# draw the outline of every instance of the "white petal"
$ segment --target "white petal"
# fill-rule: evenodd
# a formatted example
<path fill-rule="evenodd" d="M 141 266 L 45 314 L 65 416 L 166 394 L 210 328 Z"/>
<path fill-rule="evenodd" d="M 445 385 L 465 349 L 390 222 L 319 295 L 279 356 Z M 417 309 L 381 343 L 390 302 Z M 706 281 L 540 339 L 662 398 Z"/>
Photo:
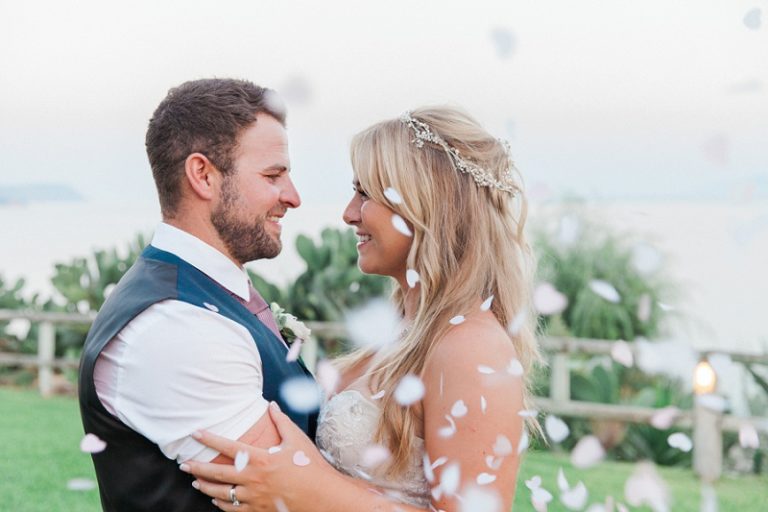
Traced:
<path fill-rule="evenodd" d="M 234 461 L 234 465 L 237 472 L 241 472 L 247 465 L 249 461 L 249 454 L 245 451 L 239 450 L 236 454 L 235 460 Z"/>
<path fill-rule="evenodd" d="M 487 402 L 484 396 L 481 396 L 480 399 L 481 406 L 481 410 L 482 414 L 485 414 L 487 409 Z"/>
<path fill-rule="evenodd" d="M 491 483 L 495 481 L 497 477 L 495 475 L 488 473 L 483 472 L 478 475 L 476 481 L 478 485 L 486 485 Z"/>
<path fill-rule="evenodd" d="M 647 275 L 653 274 L 655 272 L 660 268 L 662 261 L 662 255 L 653 247 L 644 243 L 636 244 L 632 249 L 631 262 L 635 269 L 642 274 Z"/>
<path fill-rule="evenodd" d="M 390 301 L 383 298 L 377 298 L 367 302 L 364 306 L 347 312 L 345 316 L 345 325 L 352 341 L 357 348 L 379 348 L 387 346 L 396 341 L 402 329 L 401 322 L 401 316 Z"/>
<path fill-rule="evenodd" d="M 526 318 L 528 313 L 527 308 L 523 307 L 515 316 L 512 320 L 507 327 L 507 330 L 511 336 L 516 336 L 525 323 Z"/>
<path fill-rule="evenodd" d="M 570 510 L 580 510 L 585 507 L 588 497 L 588 492 L 583 482 L 579 482 L 576 486 L 562 493 L 559 500 Z"/>
<path fill-rule="evenodd" d="M 505 435 L 499 434 L 493 448 L 494 453 L 499 456 L 506 456 L 512 453 L 513 449 L 510 441 Z"/>
<path fill-rule="evenodd" d="M 611 355 L 614 360 L 626 367 L 632 367 L 634 363 L 634 359 L 632 351 L 628 343 L 622 340 L 613 341 L 611 348 Z"/>
<path fill-rule="evenodd" d="M 680 413 L 680 411 L 677 407 L 669 406 L 658 410 L 654 413 L 650 420 L 650 424 L 655 428 L 661 430 L 669 429 L 674 423 L 674 421 Z"/>
<path fill-rule="evenodd" d="M 754 425 L 750 423 L 744 423 L 740 425 L 739 432 L 739 441 L 740 445 L 745 448 L 759 449 L 759 437 L 756 429 Z"/>
<path fill-rule="evenodd" d="M 284 382 L 280 389 L 281 396 L 291 410 L 300 413 L 307 413 L 315 411 L 319 408 L 321 397 L 321 393 L 318 384 L 312 379 L 308 377 L 294 377 Z"/>
<path fill-rule="evenodd" d="M 500 468 L 504 458 L 502 457 L 495 457 L 491 455 L 487 455 L 485 460 L 487 465 L 490 469 L 495 471 Z"/>
<path fill-rule="evenodd" d="M 387 199 L 392 203 L 396 205 L 402 204 L 403 200 L 401 196 L 396 189 L 392 188 L 393 187 L 389 187 L 384 190 L 384 194 Z"/>
<path fill-rule="evenodd" d="M 391 220 L 394 227 L 397 231 L 406 236 L 411 237 L 412 233 L 410 229 L 405 221 L 400 215 L 394 214 Z"/>
<path fill-rule="evenodd" d="M 458 489 L 460 481 L 460 471 L 459 464 L 454 462 L 446 466 L 442 471 L 440 477 L 440 487 L 444 495 L 449 496 L 454 495 Z"/>
<path fill-rule="evenodd" d="M 626 482 L 624 487 L 625 497 L 628 504 L 634 507 L 639 507 L 647 504 L 653 511 L 670 511 L 670 494 L 668 488 L 651 463 L 641 462 L 636 465 L 636 469 Z"/>
<path fill-rule="evenodd" d="M 428 454 L 424 452 L 423 457 L 423 468 L 425 476 L 428 482 L 432 483 L 435 479 L 435 477 L 432 466 L 429 460 Z"/>
<path fill-rule="evenodd" d="M 27 319 L 23 318 L 13 318 L 8 324 L 5 329 L 5 332 L 9 335 L 14 336 L 20 340 L 25 340 L 31 328 L 31 321 Z M 105 294 L 106 297 L 106 291 Z"/>
<path fill-rule="evenodd" d="M 536 487 L 536 488 L 532 490 L 532 501 L 535 503 L 545 504 L 551 502 L 553 498 L 552 494 L 544 488 L 540 487 Z"/>
<path fill-rule="evenodd" d="M 466 415 L 468 411 L 467 407 L 463 400 L 459 400 L 455 402 L 451 409 L 451 415 L 456 418 L 462 417 Z"/>
<path fill-rule="evenodd" d="M 562 492 L 564 492 L 571 488 L 564 474 L 562 467 L 560 467 L 558 471 L 557 481 L 559 490 Z"/>
<path fill-rule="evenodd" d="M 383 398 L 385 394 L 385 390 L 382 390 L 371 396 L 371 399 L 376 400 Z"/>
<path fill-rule="evenodd" d="M 276 497 L 274 500 L 275 508 L 276 512 L 289 512 L 289 510 L 287 506 L 283 500 L 279 497 Z"/>
<path fill-rule="evenodd" d="M 761 26 L 761 17 L 762 11 L 758 6 L 749 10 L 745 15 L 743 19 L 743 22 L 746 27 L 752 30 L 759 30 Z"/>
<path fill-rule="evenodd" d="M 491 296 L 484 301 L 481 305 L 480 307 L 481 311 L 487 311 L 491 308 L 494 298 L 493 294 Z"/>
<path fill-rule="evenodd" d="M 438 458 L 431 464 L 432 469 L 436 469 L 438 467 L 445 464 L 448 460 L 447 457 L 443 456 Z"/>
<path fill-rule="evenodd" d="M 380 465 L 389 459 L 391 455 L 389 449 L 382 445 L 374 443 L 366 446 L 363 450 L 361 457 L 361 463 L 365 468 L 372 469 Z"/>
<path fill-rule="evenodd" d="M 596 294 L 607 301 L 612 303 L 616 303 L 620 302 L 620 295 L 613 285 L 603 280 L 590 280 L 589 285 L 590 289 Z"/>
<path fill-rule="evenodd" d="M 574 466 L 581 469 L 587 468 L 596 465 L 605 455 L 605 451 L 598 438 L 592 435 L 588 435 L 579 440 L 571 453 L 571 461 Z"/>
<path fill-rule="evenodd" d="M 491 374 L 495 373 L 494 369 L 488 366 L 482 365 L 478 365 L 477 369 L 479 373 L 488 375 Z"/>
<path fill-rule="evenodd" d="M 667 440 L 669 445 L 674 448 L 676 448 L 684 452 L 688 452 L 692 450 L 693 444 L 690 438 L 686 434 L 678 432 L 670 435 Z"/>
<path fill-rule="evenodd" d="M 532 491 L 538 488 L 540 488 L 542 482 L 542 478 L 538 475 L 534 475 L 531 479 L 525 481 L 525 484 L 528 489 Z"/>
<path fill-rule="evenodd" d="M 553 415 L 548 415 L 545 421 L 545 430 L 552 441 L 557 444 L 561 442 L 567 438 L 570 432 L 569 428 L 563 420 Z"/>
<path fill-rule="evenodd" d="M 539 412 L 537 410 L 529 409 L 525 409 L 518 412 L 519 416 L 524 418 L 529 417 L 534 417 L 538 416 Z"/>
<path fill-rule="evenodd" d="M 67 484 L 67 489 L 74 491 L 87 491 L 97 488 L 96 482 L 90 479 L 84 478 L 76 478 L 68 481 Z"/>
<path fill-rule="evenodd" d="M 294 464 L 301 467 L 306 466 L 310 464 L 310 460 L 303 451 L 299 450 L 299 451 L 295 452 L 292 459 Z"/>
<path fill-rule="evenodd" d="M 516 376 L 522 376 L 524 371 L 522 364 L 518 359 L 512 359 L 509 364 L 507 368 L 507 372 L 511 375 Z"/>
<path fill-rule="evenodd" d="M 80 450 L 86 453 L 99 453 L 103 451 L 107 446 L 106 442 L 102 440 L 94 434 L 88 433 L 82 439 L 80 443 Z"/>
<path fill-rule="evenodd" d="M 449 423 L 449 426 L 441 427 L 438 431 L 438 435 L 443 438 L 449 438 L 453 436 L 456 432 L 456 426 L 455 422 L 451 416 L 447 415 L 445 417 Z"/>
<path fill-rule="evenodd" d="M 326 359 L 321 359 L 316 366 L 316 378 L 318 383 L 322 388 L 326 397 L 331 396 L 335 393 L 337 387 L 340 380 L 340 375 L 339 371 L 333 363 Z"/>
<path fill-rule="evenodd" d="M 219 308 L 216 306 L 212 304 L 205 302 L 204 301 L 203 306 L 210 310 L 214 312 L 219 312 Z"/>
<path fill-rule="evenodd" d="M 462 315 L 457 315 L 449 320 L 449 323 L 453 325 L 458 325 L 464 322 L 466 318 Z"/>
<path fill-rule="evenodd" d="M 408 374 L 403 377 L 396 387 L 394 394 L 395 401 L 401 405 L 408 406 L 420 400 L 424 395 L 425 390 L 423 382 L 419 378 L 412 374 Z"/>
<path fill-rule="evenodd" d="M 520 442 L 518 446 L 517 453 L 521 454 L 527 450 L 529 446 L 529 440 L 530 442 L 529 436 L 525 430 L 522 433 Z"/>
<path fill-rule="evenodd" d="M 277 445 L 269 448 L 268 451 L 269 454 L 274 454 L 279 452 L 282 450 L 282 446 L 278 445 Z"/>
<path fill-rule="evenodd" d="M 472 486 L 463 491 L 462 499 L 460 503 L 459 512 L 501 512 L 502 508 L 502 502 L 497 492 L 492 489 L 482 489 Z"/>
<path fill-rule="evenodd" d="M 286 355 L 286 362 L 292 362 L 297 360 L 299 356 L 302 344 L 302 340 L 297 338 L 293 342 L 290 347 Z"/>
<path fill-rule="evenodd" d="M 533 302 L 536 309 L 541 315 L 553 315 L 561 312 L 567 307 L 568 303 L 567 297 L 558 291 L 551 283 L 543 282 L 537 286 L 534 292 Z"/>
<path fill-rule="evenodd" d="M 420 276 L 417 271 L 412 269 L 408 269 L 406 273 L 406 279 L 407 283 L 410 288 L 414 288 L 420 280 Z"/>

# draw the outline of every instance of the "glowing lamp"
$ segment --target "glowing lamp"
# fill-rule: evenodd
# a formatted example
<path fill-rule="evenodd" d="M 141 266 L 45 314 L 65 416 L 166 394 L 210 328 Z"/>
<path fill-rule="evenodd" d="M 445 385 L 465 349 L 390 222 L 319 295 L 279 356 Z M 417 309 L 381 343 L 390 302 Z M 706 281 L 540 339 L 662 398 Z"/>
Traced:
<path fill-rule="evenodd" d="M 703 358 L 696 366 L 694 372 L 694 378 L 693 389 L 695 394 L 699 395 L 710 394 L 715 392 L 717 384 L 717 375 L 712 366 L 706 358 Z"/>

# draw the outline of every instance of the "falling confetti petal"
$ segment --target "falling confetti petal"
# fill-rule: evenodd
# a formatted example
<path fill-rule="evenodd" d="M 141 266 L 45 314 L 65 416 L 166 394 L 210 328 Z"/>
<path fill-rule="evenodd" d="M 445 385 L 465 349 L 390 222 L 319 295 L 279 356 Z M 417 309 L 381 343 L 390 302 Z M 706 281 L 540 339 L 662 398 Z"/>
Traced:
<path fill-rule="evenodd" d="M 605 457 L 605 451 L 598 438 L 592 435 L 588 435 L 579 440 L 571 453 L 571 461 L 573 465 L 578 468 L 583 469 L 593 466 Z"/>
<path fill-rule="evenodd" d="M 394 395 L 395 400 L 399 405 L 408 406 L 420 400 L 424 395 L 425 390 L 423 382 L 419 378 L 414 375 L 409 374 L 404 376 L 398 384 L 395 390 Z"/>
<path fill-rule="evenodd" d="M 486 459 L 486 464 L 490 469 L 495 471 L 500 468 L 503 461 L 503 457 L 495 457 L 491 455 L 487 455 L 485 461 Z"/>
<path fill-rule="evenodd" d="M 371 396 L 371 399 L 376 400 L 383 398 L 385 394 L 385 390 L 382 390 L 377 393 Z"/>
<path fill-rule="evenodd" d="M 453 325 L 458 325 L 464 322 L 466 318 L 462 315 L 457 315 L 449 320 L 449 323 Z"/>
<path fill-rule="evenodd" d="M 414 288 L 420 280 L 420 276 L 417 271 L 412 269 L 408 269 L 406 273 L 406 279 L 407 283 L 410 288 Z"/>
<path fill-rule="evenodd" d="M 644 243 L 639 243 L 632 248 L 631 263 L 636 270 L 642 274 L 647 275 L 653 274 L 655 272 L 660 268 L 662 261 L 662 255 L 653 247 Z"/>
<path fill-rule="evenodd" d="M 667 441 L 670 446 L 678 449 L 684 452 L 690 452 L 693 446 L 691 439 L 684 433 L 674 433 L 668 437 Z"/>
<path fill-rule="evenodd" d="M 681 410 L 673 406 L 669 406 L 658 410 L 654 413 L 650 420 L 650 424 L 655 428 L 661 430 L 669 429 L 674 423 L 675 419 L 679 416 Z"/>
<path fill-rule="evenodd" d="M 669 503 L 670 499 L 669 491 L 666 485 L 656 471 L 652 464 L 646 462 L 642 462 L 637 464 L 634 472 L 626 482 L 624 490 L 626 500 L 629 505 L 635 507 L 647 505 L 656 512 L 669 511 L 670 509 Z"/>
<path fill-rule="evenodd" d="M 205 302 L 202 304 L 208 309 L 214 312 L 219 312 L 219 308 L 216 306 L 212 304 Z"/>
<path fill-rule="evenodd" d="M 528 489 L 532 491 L 538 488 L 540 488 L 542 481 L 541 477 L 539 475 L 535 475 L 530 479 L 525 481 L 525 484 Z"/>
<path fill-rule="evenodd" d="M 277 512 L 289 512 L 289 510 L 287 506 L 283 500 L 279 497 L 276 497 L 274 500 L 275 508 Z"/>
<path fill-rule="evenodd" d="M 75 478 L 77 479 L 72 479 L 67 482 L 67 489 L 73 491 L 87 491 L 95 489 L 97 487 L 96 482 L 90 479 L 84 478 Z"/>
<path fill-rule="evenodd" d="M 756 429 L 754 425 L 750 423 L 743 423 L 739 429 L 739 441 L 740 445 L 745 448 L 759 449 L 759 437 Z"/>
<path fill-rule="evenodd" d="M 612 343 L 611 350 L 611 357 L 617 362 L 626 367 L 632 367 L 634 363 L 634 357 L 631 348 L 628 343 L 622 340 L 619 340 Z"/>
<path fill-rule="evenodd" d="M 372 444 L 365 447 L 362 453 L 361 459 L 361 463 L 365 468 L 372 469 L 380 465 L 390 458 L 390 452 L 386 447 L 379 444 Z"/>
<path fill-rule="evenodd" d="M 523 431 L 521 437 L 520 443 L 518 446 L 517 454 L 521 454 L 527 450 L 529 445 L 530 440 L 528 435 L 526 431 Z"/>
<path fill-rule="evenodd" d="M 289 78 L 280 85 L 279 91 L 286 100 L 293 105 L 306 104 L 310 102 L 312 95 L 311 86 L 308 80 L 302 76 L 297 75 Z"/>
<path fill-rule="evenodd" d="M 466 415 L 468 411 L 467 407 L 463 400 L 459 400 L 455 402 L 451 409 L 451 415 L 456 418 L 462 417 Z"/>
<path fill-rule="evenodd" d="M 412 232 L 405 221 L 400 215 L 394 214 L 391 220 L 393 225 L 397 231 L 406 236 L 410 237 L 412 236 Z"/>
<path fill-rule="evenodd" d="M 524 370 L 521 362 L 517 359 L 512 359 L 509 364 L 507 368 L 507 372 L 511 375 L 518 377 L 523 375 Z"/>
<path fill-rule="evenodd" d="M 479 373 L 489 375 L 495 373 L 494 369 L 488 366 L 482 365 L 478 365 L 477 369 Z"/>
<path fill-rule="evenodd" d="M 564 474 L 562 467 L 560 467 L 558 471 L 557 481 L 559 490 L 562 492 L 564 492 L 571 488 Z"/>
<path fill-rule="evenodd" d="M 80 450 L 86 453 L 99 453 L 105 450 L 107 445 L 105 441 L 102 440 L 97 436 L 88 432 L 82 439 L 80 445 Z"/>
<path fill-rule="evenodd" d="M 510 441 L 505 435 L 499 434 L 493 448 L 494 453 L 498 456 L 506 456 L 512 453 L 513 449 Z"/>
<path fill-rule="evenodd" d="M 502 503 L 498 494 L 494 491 L 490 489 L 481 489 L 473 486 L 464 490 L 460 504 L 459 512 L 501 512 L 502 508 Z"/>
<path fill-rule="evenodd" d="M 485 414 L 487 409 L 487 402 L 484 396 L 481 396 L 480 398 L 481 410 L 482 414 Z"/>
<path fill-rule="evenodd" d="M 490 36 L 498 57 L 502 59 L 506 59 L 512 56 L 515 48 L 516 42 L 514 34 L 511 30 L 504 28 L 496 28 L 491 31 Z"/>
<path fill-rule="evenodd" d="M 396 205 L 399 205 L 403 203 L 403 199 L 397 190 L 391 187 L 389 187 L 384 190 L 384 194 L 387 199 L 392 203 Z"/>
<path fill-rule="evenodd" d="M 302 340 L 297 338 L 293 342 L 290 347 L 286 355 L 286 362 L 292 362 L 297 360 L 299 356 L 302 344 Z"/>
<path fill-rule="evenodd" d="M 493 294 L 491 296 L 484 301 L 481 305 L 480 307 L 481 311 L 487 311 L 491 308 L 494 298 Z"/>
<path fill-rule="evenodd" d="M 762 12 L 760 8 L 756 7 L 749 10 L 745 15 L 743 19 L 743 22 L 746 27 L 752 30 L 759 30 L 761 26 L 761 18 Z"/>
<path fill-rule="evenodd" d="M 326 359 L 318 360 L 316 367 L 316 375 L 317 383 L 321 386 L 326 397 L 330 396 L 334 394 L 340 380 L 340 373 L 333 363 Z"/>
<path fill-rule="evenodd" d="M 5 332 L 10 336 L 14 336 L 20 340 L 25 340 L 31 328 L 31 324 L 30 320 L 22 318 L 16 318 L 11 320 L 5 328 Z"/>
<path fill-rule="evenodd" d="M 603 280 L 590 280 L 589 285 L 590 289 L 596 294 L 607 301 L 612 303 L 616 303 L 620 302 L 620 295 L 613 285 Z"/>
<path fill-rule="evenodd" d="M 314 380 L 308 377 L 294 377 L 284 382 L 280 389 L 281 396 L 289 408 L 294 411 L 300 413 L 307 413 L 315 411 L 319 408 L 321 397 L 320 389 Z"/>
<path fill-rule="evenodd" d="M 460 481 L 460 468 L 458 463 L 451 463 L 442 470 L 440 478 L 440 487 L 444 495 L 449 496 L 454 495 L 458 489 Z"/>
<path fill-rule="evenodd" d="M 642 322 L 647 322 L 650 318 L 651 314 L 652 300 L 649 294 L 644 294 L 638 299 L 637 313 L 638 319 Z"/>
<path fill-rule="evenodd" d="M 496 479 L 496 475 L 494 475 L 487 473 L 480 473 L 477 478 L 476 481 L 478 485 L 486 485 L 491 483 L 495 481 Z"/>
<path fill-rule="evenodd" d="M 431 464 L 432 469 L 435 469 L 440 466 L 444 465 L 448 461 L 447 457 L 443 456 L 438 458 Z"/>
<path fill-rule="evenodd" d="M 583 482 L 579 482 L 576 486 L 564 492 L 560 496 L 560 501 L 570 510 L 581 510 L 585 507 L 588 497 L 588 492 L 586 487 Z"/>
<path fill-rule="evenodd" d="M 524 409 L 520 411 L 519 410 L 518 415 L 521 417 L 526 418 L 530 418 L 538 416 L 539 412 L 537 410 L 531 409 Z"/>
<path fill-rule="evenodd" d="M 532 490 L 531 501 L 532 499 L 532 504 L 537 512 L 546 512 L 547 508 L 547 504 L 552 501 L 553 497 L 551 493 L 545 489 L 538 487 Z"/>
<path fill-rule="evenodd" d="M 282 449 L 283 448 L 279 445 L 275 446 L 273 446 L 268 449 L 268 453 L 270 454 L 274 454 L 280 452 Z"/>
<path fill-rule="evenodd" d="M 401 317 L 390 301 L 382 298 L 378 298 L 370 301 L 362 307 L 345 313 L 345 325 L 352 341 L 357 348 L 380 348 L 388 345 L 396 341 L 402 329 L 401 324 Z"/>
<path fill-rule="evenodd" d="M 423 458 L 423 468 L 427 481 L 431 483 L 434 482 L 435 478 L 434 472 L 431 464 L 429 460 L 428 454 L 424 453 Z"/>
<path fill-rule="evenodd" d="M 569 428 L 563 420 L 553 415 L 548 415 L 545 421 L 545 429 L 547 434 L 554 443 L 559 443 L 566 439 L 570 432 Z"/>
<path fill-rule="evenodd" d="M 527 309 L 523 307 L 515 316 L 512 320 L 507 327 L 507 330 L 511 336 L 516 336 L 525 323 L 527 313 Z"/>
<path fill-rule="evenodd" d="M 235 458 L 234 463 L 235 468 L 237 472 L 241 472 L 247 465 L 249 461 L 249 456 L 248 452 L 244 451 L 238 451 Z"/>
<path fill-rule="evenodd" d="M 535 290 L 533 300 L 536 310 L 543 315 L 553 315 L 561 312 L 568 306 L 568 300 L 566 296 L 561 293 L 550 283 L 545 282 L 538 285 Z"/>
<path fill-rule="evenodd" d="M 447 415 L 445 417 L 449 423 L 449 426 L 443 427 L 438 430 L 438 435 L 443 438 L 449 438 L 453 436 L 456 432 L 456 426 L 455 422 L 451 416 Z"/>
<path fill-rule="evenodd" d="M 300 451 L 295 452 L 292 459 L 294 464 L 301 467 L 306 466 L 310 464 L 310 460 L 307 456 L 303 451 L 299 450 Z"/>

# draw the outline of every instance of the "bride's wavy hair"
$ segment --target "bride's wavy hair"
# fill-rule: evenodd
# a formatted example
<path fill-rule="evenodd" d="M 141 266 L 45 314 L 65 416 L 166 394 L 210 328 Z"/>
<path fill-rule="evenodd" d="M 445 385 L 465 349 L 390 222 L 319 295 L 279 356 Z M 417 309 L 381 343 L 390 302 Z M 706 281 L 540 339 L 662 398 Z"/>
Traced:
<path fill-rule="evenodd" d="M 371 199 L 389 207 L 412 226 L 413 239 L 406 266 L 420 275 L 418 305 L 412 326 L 392 349 L 372 359 L 370 386 L 372 391 L 386 390 L 382 402 L 382 413 L 374 439 L 390 449 L 392 455 L 388 474 L 402 473 L 410 459 L 420 419 L 413 409 L 397 404 L 393 391 L 406 374 L 422 375 L 427 360 L 438 342 L 451 327 L 449 320 L 456 315 L 465 314 L 481 299 L 494 296 L 491 310 L 503 327 L 516 324 L 510 339 L 525 370 L 524 400 L 529 403 L 530 372 L 541 359 L 536 340 L 536 318 L 532 308 L 533 256 L 524 235 L 527 207 L 520 175 L 514 169 L 515 193 L 477 185 L 470 175 L 459 172 L 454 161 L 443 148 L 429 143 L 417 148 L 413 131 L 398 118 L 376 124 L 356 135 L 351 142 L 351 162 L 360 186 Z M 500 177 L 511 165 L 505 145 L 489 134 L 470 116 L 452 107 L 431 107 L 414 110 L 410 115 L 426 124 L 450 146 L 457 149 L 464 158 Z M 358 351 L 345 358 L 341 366 L 356 366 L 372 355 L 370 351 Z M 392 203 L 383 193 L 389 186 L 397 190 L 403 199 L 401 204 Z M 402 313 L 406 291 L 396 287 L 392 297 Z M 534 419 L 529 426 L 539 430 Z M 469 344 L 483 340 L 467 340 Z"/>

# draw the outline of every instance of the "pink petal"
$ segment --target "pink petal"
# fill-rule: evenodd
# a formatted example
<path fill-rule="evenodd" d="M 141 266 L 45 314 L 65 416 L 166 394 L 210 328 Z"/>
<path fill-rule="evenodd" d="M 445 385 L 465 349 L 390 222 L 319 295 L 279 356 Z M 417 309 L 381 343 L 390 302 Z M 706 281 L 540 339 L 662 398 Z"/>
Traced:
<path fill-rule="evenodd" d="M 106 446 L 106 442 L 102 440 L 97 436 L 93 434 L 89 433 L 82 438 L 80 445 L 80 450 L 86 453 L 99 453 L 105 450 Z"/>
<path fill-rule="evenodd" d="M 307 456 L 303 451 L 299 450 L 300 451 L 295 452 L 292 459 L 294 464 L 301 467 L 306 466 L 310 464 L 310 460 Z"/>
<path fill-rule="evenodd" d="M 581 469 L 587 468 L 596 465 L 605 455 L 605 451 L 598 438 L 592 435 L 588 435 L 579 440 L 571 453 L 571 461 L 574 466 Z"/>
<path fill-rule="evenodd" d="M 562 312 L 567 306 L 568 302 L 567 297 L 555 289 L 553 285 L 547 282 L 543 282 L 537 286 L 534 292 L 533 302 L 536 309 L 541 315 L 552 315 Z"/>

